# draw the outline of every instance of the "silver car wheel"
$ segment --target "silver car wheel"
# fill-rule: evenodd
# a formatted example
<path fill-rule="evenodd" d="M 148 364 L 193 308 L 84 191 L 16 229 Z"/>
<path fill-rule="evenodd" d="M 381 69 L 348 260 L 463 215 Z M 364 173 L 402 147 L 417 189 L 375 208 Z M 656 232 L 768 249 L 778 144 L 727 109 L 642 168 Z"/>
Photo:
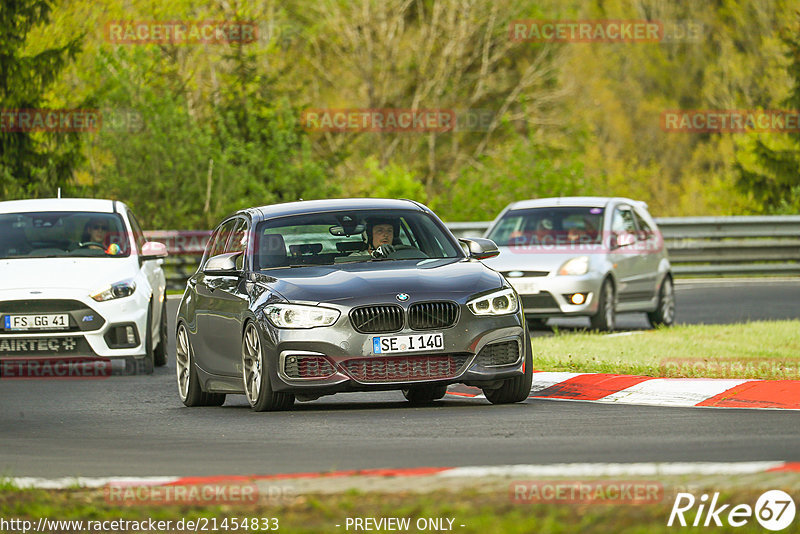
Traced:
<path fill-rule="evenodd" d="M 661 314 L 663 319 L 663 322 L 668 325 L 672 324 L 674 320 L 675 308 L 675 302 L 673 282 L 671 278 L 667 277 L 664 282 L 662 290 Z"/>
<path fill-rule="evenodd" d="M 610 332 L 615 327 L 614 294 L 613 286 L 609 283 L 604 284 L 604 311 L 607 328 Z"/>
<path fill-rule="evenodd" d="M 242 356 L 243 362 L 243 378 L 245 391 L 248 401 L 252 407 L 258 402 L 261 387 L 263 364 L 263 357 L 258 333 L 252 323 L 246 328 L 243 344 Z"/>
<path fill-rule="evenodd" d="M 176 367 L 179 395 L 182 401 L 186 400 L 188 396 L 189 384 L 191 372 L 191 354 L 189 346 L 188 337 L 184 326 L 180 325 L 178 330 L 176 348 Z"/>

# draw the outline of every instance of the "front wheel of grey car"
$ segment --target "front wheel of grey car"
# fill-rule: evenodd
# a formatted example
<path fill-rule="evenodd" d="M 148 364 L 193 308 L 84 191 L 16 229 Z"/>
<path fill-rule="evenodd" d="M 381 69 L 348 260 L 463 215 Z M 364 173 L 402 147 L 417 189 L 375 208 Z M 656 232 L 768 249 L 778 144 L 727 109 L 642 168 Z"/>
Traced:
<path fill-rule="evenodd" d="M 616 316 L 615 307 L 615 298 L 614 285 L 608 277 L 603 283 L 599 293 L 598 308 L 596 314 L 590 317 L 591 327 L 596 330 L 607 331 L 613 331 L 615 327 L 615 320 Z"/>
<path fill-rule="evenodd" d="M 485 397 L 493 404 L 504 404 L 521 402 L 529 397 L 532 385 L 533 367 L 532 347 L 528 330 L 526 328 L 525 333 L 525 351 L 524 370 L 523 374 L 510 379 L 506 379 L 500 388 L 483 390 Z"/>
<path fill-rule="evenodd" d="M 179 395 L 184 405 L 188 407 L 203 406 L 220 406 L 225 402 L 226 394 L 208 393 L 202 390 L 195 366 L 193 349 L 184 325 L 180 323 L 176 336 L 176 369 Z"/>
<path fill-rule="evenodd" d="M 246 325 L 242 343 L 243 384 L 248 401 L 253 411 L 272 411 L 289 409 L 294 404 L 294 395 L 273 391 L 270 382 L 267 364 L 259 334 L 254 324 L 251 322 Z"/>
<path fill-rule="evenodd" d="M 674 324 L 675 314 L 675 303 L 674 284 L 670 275 L 666 275 L 659 291 L 659 295 L 658 306 L 656 310 L 647 314 L 651 326 L 655 328 L 661 326 L 670 326 Z"/>
<path fill-rule="evenodd" d="M 447 391 L 447 385 L 428 385 L 426 386 L 417 386 L 407 389 L 403 389 L 402 392 L 407 401 L 412 404 L 427 404 L 440 399 L 444 397 Z"/>

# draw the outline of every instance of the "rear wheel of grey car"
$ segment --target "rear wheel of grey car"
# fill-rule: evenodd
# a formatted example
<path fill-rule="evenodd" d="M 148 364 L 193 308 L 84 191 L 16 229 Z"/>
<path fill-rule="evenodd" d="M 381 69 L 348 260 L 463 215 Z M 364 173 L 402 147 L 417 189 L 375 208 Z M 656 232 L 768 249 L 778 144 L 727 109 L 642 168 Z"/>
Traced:
<path fill-rule="evenodd" d="M 202 391 L 195 366 L 193 349 L 185 327 L 182 323 L 178 328 L 176 339 L 176 365 L 178 389 L 181 400 L 186 407 L 205 406 L 220 406 L 225 402 L 226 394 L 210 393 Z"/>
<path fill-rule="evenodd" d="M 154 357 L 154 366 L 159 367 L 166 365 L 167 361 L 167 344 L 168 334 L 167 311 L 166 298 L 164 298 L 161 308 L 159 342 L 158 346 L 155 348 L 153 353 Z"/>
<path fill-rule="evenodd" d="M 247 324 L 242 343 L 243 384 L 249 404 L 254 411 L 268 411 L 285 410 L 291 407 L 294 402 L 294 395 L 286 393 L 274 392 L 271 387 L 268 368 L 259 334 L 253 322 Z"/>
<path fill-rule="evenodd" d="M 529 331 L 525 328 L 525 351 L 524 370 L 523 374 L 510 379 L 506 379 L 501 387 L 497 389 L 484 389 L 483 391 L 486 398 L 493 404 L 504 404 L 520 402 L 525 400 L 529 397 L 532 383 L 533 367 L 533 363 L 532 350 Z"/>
<path fill-rule="evenodd" d="M 649 322 L 654 328 L 660 326 L 670 326 L 674 324 L 675 314 L 675 303 L 674 284 L 670 275 L 667 275 L 662 283 L 659 293 L 658 308 L 654 311 L 647 314 Z"/>
<path fill-rule="evenodd" d="M 591 326 L 593 329 L 605 331 L 613 331 L 615 327 L 615 297 L 614 286 L 610 279 L 606 279 L 603 283 L 599 294 L 598 309 L 595 315 L 590 317 Z"/>
<path fill-rule="evenodd" d="M 416 386 L 402 390 L 403 396 L 412 404 L 427 404 L 440 399 L 445 396 L 447 389 L 447 385 L 428 385 L 424 386 Z"/>

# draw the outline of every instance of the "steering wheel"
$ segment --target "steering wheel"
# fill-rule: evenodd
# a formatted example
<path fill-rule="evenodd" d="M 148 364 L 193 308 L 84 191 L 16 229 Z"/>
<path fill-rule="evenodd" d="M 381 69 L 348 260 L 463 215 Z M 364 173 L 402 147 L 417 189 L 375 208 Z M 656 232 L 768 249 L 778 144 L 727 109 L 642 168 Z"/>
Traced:
<path fill-rule="evenodd" d="M 397 245 L 382 245 L 378 247 L 371 253 L 373 258 L 380 259 L 392 258 L 397 259 L 418 259 L 427 258 L 428 256 L 415 247 L 403 244 L 399 244 Z"/>
<path fill-rule="evenodd" d="M 90 242 L 79 242 L 78 244 L 78 248 L 86 248 L 91 246 L 95 246 L 101 248 L 99 249 L 105 250 L 105 246 L 101 243 L 95 242 Z"/>

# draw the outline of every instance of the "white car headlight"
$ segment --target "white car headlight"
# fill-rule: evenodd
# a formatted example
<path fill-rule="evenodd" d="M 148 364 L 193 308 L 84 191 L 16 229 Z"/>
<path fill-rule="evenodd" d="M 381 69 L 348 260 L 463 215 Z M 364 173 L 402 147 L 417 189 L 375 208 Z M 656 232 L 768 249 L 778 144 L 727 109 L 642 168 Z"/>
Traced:
<path fill-rule="evenodd" d="M 274 304 L 266 306 L 264 311 L 267 318 L 274 326 L 281 328 L 310 328 L 328 326 L 334 324 L 341 314 L 338 310 L 324 307 L 292 304 Z"/>
<path fill-rule="evenodd" d="M 476 298 L 467 302 L 469 309 L 476 315 L 509 315 L 517 312 L 519 308 L 518 298 L 516 292 L 512 289 L 505 289 L 493 293 Z"/>
<path fill-rule="evenodd" d="M 580 256 L 571 259 L 565 262 L 558 271 L 558 275 L 582 275 L 587 273 L 589 269 L 589 256 Z"/>
<path fill-rule="evenodd" d="M 136 291 L 136 283 L 132 280 L 125 280 L 107 286 L 90 294 L 91 298 L 97 302 L 101 302 L 130 296 Z"/>

